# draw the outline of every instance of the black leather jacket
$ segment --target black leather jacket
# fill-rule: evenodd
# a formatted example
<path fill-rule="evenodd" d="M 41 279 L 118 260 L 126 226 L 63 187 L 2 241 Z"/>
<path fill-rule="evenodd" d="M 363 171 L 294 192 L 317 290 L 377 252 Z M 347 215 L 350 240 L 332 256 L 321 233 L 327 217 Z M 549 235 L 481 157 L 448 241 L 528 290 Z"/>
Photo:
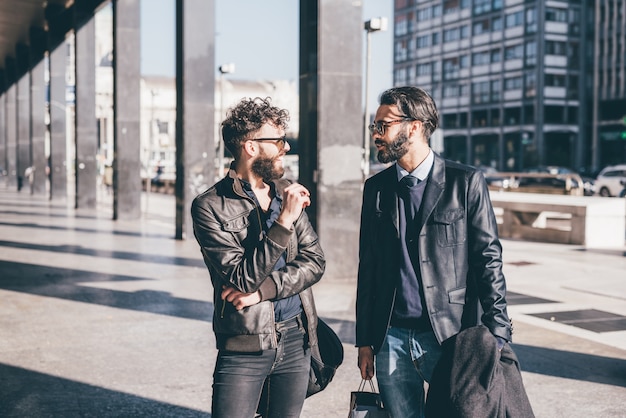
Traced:
<path fill-rule="evenodd" d="M 214 288 L 214 304 L 213 327 L 219 349 L 242 352 L 253 352 L 277 347 L 272 299 L 276 300 L 299 294 L 307 322 L 310 346 L 316 344 L 317 316 L 311 286 L 320 280 L 325 268 L 325 259 L 317 236 L 304 211 L 291 229 L 287 229 L 275 222 L 265 235 L 261 224 L 260 209 L 244 192 L 234 170 L 230 170 L 228 176 L 194 199 L 191 209 L 195 236 L 198 242 Z M 262 302 L 237 312 L 231 303 L 223 301 L 219 296 L 223 285 L 231 286 L 244 293 L 260 291 Z M 286 265 L 283 269 L 274 271 L 273 266 L 286 250 Z M 290 181 L 282 179 L 275 183 L 276 193 L 281 194 Z"/>
<path fill-rule="evenodd" d="M 505 281 L 502 271 L 501 245 L 498 238 L 496 221 L 485 180 L 481 172 L 471 167 L 446 160 L 435 154 L 434 165 L 426 186 L 420 211 L 420 228 L 418 241 L 419 263 L 426 307 L 434 333 L 440 343 L 465 328 L 482 322 L 495 335 L 511 341 L 511 326 L 506 310 Z M 379 350 L 389 326 L 399 278 L 399 257 L 401 253 L 398 228 L 398 208 L 396 190 L 397 179 L 396 168 L 393 166 L 367 180 L 364 187 L 362 210 L 356 315 L 356 346 L 373 346 L 375 354 Z"/>

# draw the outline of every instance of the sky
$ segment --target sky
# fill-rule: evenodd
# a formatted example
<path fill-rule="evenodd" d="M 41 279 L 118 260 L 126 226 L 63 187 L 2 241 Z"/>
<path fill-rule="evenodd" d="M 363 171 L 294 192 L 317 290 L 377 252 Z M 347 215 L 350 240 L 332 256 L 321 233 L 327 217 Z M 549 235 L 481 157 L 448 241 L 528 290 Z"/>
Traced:
<path fill-rule="evenodd" d="M 297 80 L 299 60 L 299 0 L 215 0 L 216 24 L 215 51 L 216 70 L 222 64 L 235 63 L 235 72 L 227 77 L 234 79 L 255 80 Z M 175 76 L 175 15 L 174 0 L 141 0 L 141 70 L 144 75 Z M 389 23 L 387 32 L 371 33 L 371 53 L 369 109 L 376 109 L 378 94 L 392 85 L 393 42 L 393 0 L 363 0 L 363 21 L 378 17 L 387 17 Z M 363 69 L 365 66 L 365 31 L 363 31 Z"/>

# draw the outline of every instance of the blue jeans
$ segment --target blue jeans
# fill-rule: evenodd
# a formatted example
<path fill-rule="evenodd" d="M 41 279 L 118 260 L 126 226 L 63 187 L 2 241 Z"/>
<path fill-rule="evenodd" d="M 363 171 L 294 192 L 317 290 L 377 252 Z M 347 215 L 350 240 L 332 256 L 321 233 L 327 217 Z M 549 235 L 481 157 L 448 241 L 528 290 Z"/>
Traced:
<path fill-rule="evenodd" d="M 424 418 L 425 393 L 424 382 L 430 381 L 434 367 L 441 355 L 441 348 L 432 331 L 418 333 L 409 329 L 390 327 L 380 350 L 375 357 L 376 365 L 376 375 L 383 403 L 393 418 Z"/>
<path fill-rule="evenodd" d="M 212 418 L 254 417 L 258 406 L 264 384 L 266 382 L 267 400 L 259 411 L 266 417 L 282 418 L 299 417 L 307 391 L 310 366 L 310 352 L 305 335 L 306 331 L 299 318 L 275 324 L 279 340 L 277 348 L 254 353 L 219 351 L 214 373 L 212 412 Z"/>

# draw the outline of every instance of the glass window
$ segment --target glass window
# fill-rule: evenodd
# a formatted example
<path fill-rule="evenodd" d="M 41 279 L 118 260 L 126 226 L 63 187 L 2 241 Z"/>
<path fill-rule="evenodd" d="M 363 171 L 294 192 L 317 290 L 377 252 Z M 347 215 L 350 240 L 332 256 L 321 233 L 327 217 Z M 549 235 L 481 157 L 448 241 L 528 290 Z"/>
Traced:
<path fill-rule="evenodd" d="M 445 80 L 457 78 L 459 77 L 459 70 L 460 66 L 458 57 L 443 60 L 443 75 Z"/>
<path fill-rule="evenodd" d="M 537 43 L 533 40 L 529 41 L 527 41 L 526 46 L 525 44 L 526 50 L 526 64 L 531 65 L 535 65 L 536 63 L 537 47 Z"/>
<path fill-rule="evenodd" d="M 528 97 L 534 97 L 536 94 L 536 77 L 534 72 L 528 72 L 525 76 L 525 96 Z"/>
<path fill-rule="evenodd" d="M 537 30 L 537 26 L 536 9 L 534 8 L 530 8 L 526 10 L 526 31 L 529 33 L 535 33 Z"/>
<path fill-rule="evenodd" d="M 450 29 L 444 30 L 443 35 L 443 39 L 444 43 L 458 40 L 460 35 L 460 31 L 458 27 Z"/>
<path fill-rule="evenodd" d="M 408 33 L 408 25 L 407 16 L 405 15 L 397 15 L 395 21 L 395 35 L 404 35 Z"/>
<path fill-rule="evenodd" d="M 546 54 L 555 55 L 566 55 L 566 44 L 565 42 L 557 41 L 546 41 L 545 46 L 545 52 Z"/>
<path fill-rule="evenodd" d="M 460 38 L 463 39 L 467 39 L 469 36 L 469 25 L 462 25 L 460 29 Z"/>
<path fill-rule="evenodd" d="M 424 63 L 420 64 L 417 65 L 417 72 L 418 76 L 427 75 L 431 74 L 432 65 L 429 61 L 428 63 Z"/>
<path fill-rule="evenodd" d="M 502 25 L 502 18 L 498 16 L 499 17 L 494 17 L 492 21 L 492 31 L 498 31 L 502 30 L 503 26 Z"/>
<path fill-rule="evenodd" d="M 469 95 L 469 88 L 468 84 L 462 84 L 458 87 L 460 87 L 459 92 L 459 96 L 462 97 L 468 97 Z"/>
<path fill-rule="evenodd" d="M 492 0 L 474 0 L 474 14 L 480 14 L 488 12 L 491 10 L 491 6 Z"/>
<path fill-rule="evenodd" d="M 418 10 L 417 17 L 417 21 L 425 21 L 430 19 L 432 15 L 431 14 L 432 9 L 429 7 L 428 7 Z"/>
<path fill-rule="evenodd" d="M 424 35 L 417 38 L 416 48 L 422 48 L 429 47 L 430 45 L 431 36 L 429 35 Z"/>
<path fill-rule="evenodd" d="M 472 83 L 472 93 L 473 91 L 472 98 L 474 103 L 484 103 L 489 101 L 489 85 L 490 85 L 489 81 L 480 82 Z"/>
<path fill-rule="evenodd" d="M 458 91 L 459 93 L 458 85 L 454 84 L 445 84 L 443 88 L 443 97 L 458 97 Z"/>
<path fill-rule="evenodd" d="M 546 7 L 546 20 L 548 21 L 561 22 L 567 22 L 568 18 L 567 9 L 563 9 L 550 7 Z"/>
<path fill-rule="evenodd" d="M 407 41 L 405 40 L 401 40 L 403 41 L 396 42 L 395 61 L 396 62 L 398 62 L 406 60 L 408 55 L 407 54 Z"/>
<path fill-rule="evenodd" d="M 505 78 L 505 89 L 506 91 L 513 90 L 518 90 L 522 88 L 522 77 L 519 76 L 515 77 Z"/>
<path fill-rule="evenodd" d="M 501 93 L 501 85 L 500 80 L 493 80 L 495 81 L 491 81 L 491 100 L 494 101 L 500 101 L 501 99 L 500 95 Z"/>
<path fill-rule="evenodd" d="M 557 74 L 546 74 L 545 77 L 545 86 L 560 87 L 564 87 L 566 79 L 565 75 Z"/>
<path fill-rule="evenodd" d="M 518 12 L 511 13 L 506 15 L 506 27 L 508 28 L 518 26 L 523 24 L 523 12 L 521 11 L 516 11 Z"/>
<path fill-rule="evenodd" d="M 476 66 L 489 64 L 490 60 L 490 55 L 489 51 L 485 51 L 481 52 L 473 53 L 472 58 L 472 65 Z"/>
<path fill-rule="evenodd" d="M 491 51 L 491 61 L 492 63 L 496 63 L 501 61 L 501 51 L 499 48 Z"/>
<path fill-rule="evenodd" d="M 504 57 L 505 55 L 505 60 L 509 61 L 507 60 L 521 59 L 523 55 L 523 48 L 521 44 L 516 45 L 510 46 L 505 48 Z"/>
<path fill-rule="evenodd" d="M 446 14 L 452 13 L 458 11 L 460 7 L 460 3 L 459 0 L 444 0 L 443 5 L 443 13 Z"/>
<path fill-rule="evenodd" d="M 474 23 L 473 28 L 473 34 L 476 35 L 480 35 L 480 34 L 489 32 L 490 28 L 490 24 L 489 19 L 484 19 Z"/>

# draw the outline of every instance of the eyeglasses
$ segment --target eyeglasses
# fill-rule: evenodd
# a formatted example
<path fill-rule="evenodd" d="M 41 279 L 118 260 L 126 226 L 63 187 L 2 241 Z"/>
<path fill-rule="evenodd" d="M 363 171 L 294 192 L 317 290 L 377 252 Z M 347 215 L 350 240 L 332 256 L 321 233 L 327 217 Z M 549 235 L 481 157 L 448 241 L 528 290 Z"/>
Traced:
<path fill-rule="evenodd" d="M 402 122 L 412 121 L 413 119 L 404 117 L 404 118 L 388 121 L 376 121 L 368 127 L 371 135 L 377 133 L 382 136 L 384 135 L 386 130 L 390 125 Z"/>
<path fill-rule="evenodd" d="M 252 141 L 267 142 L 273 141 L 279 150 L 285 149 L 284 148 L 286 141 L 286 136 L 282 136 L 284 137 L 274 138 L 259 138 L 251 139 Z"/>

